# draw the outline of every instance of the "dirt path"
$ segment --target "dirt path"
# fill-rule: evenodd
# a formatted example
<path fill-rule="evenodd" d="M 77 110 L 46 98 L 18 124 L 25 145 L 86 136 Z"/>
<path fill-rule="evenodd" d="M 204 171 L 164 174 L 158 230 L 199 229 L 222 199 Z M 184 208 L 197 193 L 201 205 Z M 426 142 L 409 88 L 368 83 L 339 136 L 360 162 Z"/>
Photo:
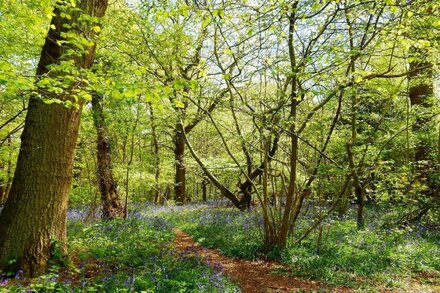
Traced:
<path fill-rule="evenodd" d="M 220 252 L 214 249 L 208 249 L 204 248 L 194 241 L 189 235 L 178 229 L 173 229 L 176 234 L 175 245 L 176 249 L 182 252 L 193 253 L 202 257 L 206 263 L 215 268 L 221 267 L 225 273 L 235 283 L 240 287 L 243 293 L 290 292 L 309 292 L 321 290 L 328 292 L 350 292 L 350 290 L 343 288 L 339 289 L 329 288 L 318 282 L 300 279 L 272 273 L 273 269 L 289 269 L 279 263 L 268 261 L 251 261 L 223 256 Z"/>

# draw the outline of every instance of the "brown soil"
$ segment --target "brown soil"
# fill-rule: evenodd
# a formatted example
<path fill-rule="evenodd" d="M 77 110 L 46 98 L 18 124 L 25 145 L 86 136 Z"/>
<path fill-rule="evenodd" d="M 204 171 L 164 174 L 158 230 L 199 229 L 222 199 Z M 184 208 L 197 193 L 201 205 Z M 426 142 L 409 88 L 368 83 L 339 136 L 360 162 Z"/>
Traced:
<path fill-rule="evenodd" d="M 306 280 L 273 273 L 274 270 L 281 270 L 289 272 L 289 268 L 277 262 L 263 260 L 253 261 L 235 258 L 226 257 L 217 250 L 204 248 L 194 241 L 189 235 L 178 229 L 173 229 L 176 234 L 175 245 L 176 249 L 182 252 L 189 252 L 199 256 L 210 266 L 216 268 L 222 268 L 225 274 L 236 284 L 240 287 L 243 293 L 291 292 L 314 292 L 318 291 L 333 292 L 353 292 L 348 288 L 330 288 L 317 281 Z"/>

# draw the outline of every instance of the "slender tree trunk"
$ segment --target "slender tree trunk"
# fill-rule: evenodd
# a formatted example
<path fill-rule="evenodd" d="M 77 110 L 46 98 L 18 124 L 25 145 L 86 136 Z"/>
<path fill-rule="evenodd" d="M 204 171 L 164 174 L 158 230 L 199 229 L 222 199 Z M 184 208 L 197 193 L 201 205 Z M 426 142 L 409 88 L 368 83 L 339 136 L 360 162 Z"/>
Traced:
<path fill-rule="evenodd" d="M 128 210 L 129 192 L 130 176 L 131 166 L 133 162 L 134 155 L 135 141 L 135 132 L 137 128 L 139 122 L 140 116 L 139 106 L 140 104 L 140 97 L 139 97 L 137 105 L 136 114 L 136 119 L 131 130 L 131 137 L 130 152 L 128 156 L 128 162 L 126 163 L 125 190 L 124 216 L 125 219 L 129 218 L 128 217 Z M 127 140 L 129 139 L 128 138 L 130 134 L 127 134 Z"/>
<path fill-rule="evenodd" d="M 247 175 L 249 179 L 252 174 L 252 158 L 248 149 L 244 138 L 242 133 L 241 128 L 236 115 L 234 105 L 234 96 L 230 88 L 230 107 L 234 123 L 238 136 L 241 145 L 242 151 L 246 159 L 246 167 Z M 252 196 L 252 185 L 250 184 L 240 189 L 243 195 L 243 200 L 248 210 L 251 206 Z"/>
<path fill-rule="evenodd" d="M 183 133 L 183 127 L 182 123 L 178 122 L 176 128 L 174 137 L 174 141 L 175 149 L 174 147 L 175 163 L 175 187 L 174 185 L 175 193 L 175 199 L 177 204 L 182 205 L 186 203 L 186 171 L 184 159 L 185 145 L 185 139 Z"/>
<path fill-rule="evenodd" d="M 417 60 L 410 63 L 410 71 L 412 72 L 409 76 L 410 87 L 409 90 L 409 95 L 411 107 L 417 107 L 417 113 L 416 122 L 412 129 L 418 140 L 415 148 L 414 161 L 416 175 L 416 179 L 427 187 L 422 193 L 425 195 L 430 195 L 434 189 L 430 186 L 429 178 L 433 168 L 433 162 L 429 156 L 429 139 L 426 134 L 424 136 L 422 128 L 430 122 L 429 115 L 430 117 L 434 104 L 431 97 L 434 95 L 433 80 L 433 73 L 432 64 L 422 60 L 425 56 L 420 50 L 413 48 L 411 54 Z"/>
<path fill-rule="evenodd" d="M 346 215 L 348 203 L 349 203 L 351 190 L 351 180 L 348 180 L 347 187 L 343 193 L 341 193 L 341 198 L 338 204 L 337 211 L 338 209 L 338 216 L 339 218 L 343 218 Z"/>
<path fill-rule="evenodd" d="M 357 203 L 357 228 L 360 229 L 364 227 L 364 219 L 363 214 L 365 203 L 365 189 L 363 184 L 358 173 L 358 169 L 355 162 L 355 155 L 353 149 L 356 144 L 357 140 L 357 125 L 358 97 L 358 93 L 353 93 L 351 97 L 351 139 L 347 142 L 346 147 L 349 164 L 349 166 L 353 181 L 353 185 L 356 197 Z M 355 48 L 354 43 L 354 37 L 352 29 L 351 21 L 347 13 L 345 14 L 346 20 L 348 27 L 349 39 L 350 51 L 354 52 Z M 352 77 L 356 70 L 355 63 L 356 59 L 353 54 L 350 58 L 350 66 Z"/>
<path fill-rule="evenodd" d="M 290 133 L 290 159 L 289 157 L 290 173 L 288 191 L 286 195 L 286 205 L 283 214 L 276 246 L 283 250 L 286 246 L 289 233 L 289 229 L 291 225 L 292 211 L 295 201 L 295 197 L 297 190 L 296 183 L 297 175 L 298 153 L 299 144 L 297 135 L 296 134 L 297 127 L 296 127 L 298 99 L 297 98 L 297 76 L 294 74 L 291 81 L 291 89 L 290 100 L 291 104 L 290 111 L 290 125 L 289 129 Z M 297 70 L 293 39 L 293 35 L 296 18 L 296 11 L 298 3 L 297 1 L 292 4 L 292 10 L 289 16 L 289 38 L 288 42 L 290 65 L 291 72 L 293 73 Z"/>
<path fill-rule="evenodd" d="M 70 190 L 75 149 L 79 126 L 82 106 L 82 102 L 80 98 L 78 107 L 67 107 L 61 104 L 46 104 L 41 99 L 31 98 L 29 102 L 28 110 L 22 135 L 22 142 L 10 194 L 0 217 L 0 270 L 15 270 L 19 268 L 23 270 L 24 274 L 33 276 L 45 273 L 55 241 L 60 243 L 61 253 L 66 254 L 66 224 L 68 197 Z M 57 5 L 51 25 L 55 29 L 50 29 L 43 47 L 37 71 L 37 76 L 47 75 L 49 65 L 58 63 L 68 47 L 64 45 L 58 45 L 57 41 L 63 41 L 61 34 L 67 30 L 65 23 L 75 28 L 77 16 L 73 16 L 69 19 L 61 17 L 61 10 Z M 108 4 L 107 0 L 83 0 L 78 3 L 78 7 L 84 12 L 99 18 L 104 15 Z M 80 68 L 90 68 L 94 60 L 96 45 L 89 46 L 83 55 L 75 59 L 76 66 Z M 55 98 L 65 101 L 76 102 L 69 94 L 61 96 L 48 95 L 45 91 L 41 91 L 42 97 Z M 93 38 L 93 32 L 85 28 L 80 32 L 88 38 Z"/>
<path fill-rule="evenodd" d="M 149 102 L 148 105 L 150 113 L 150 118 L 152 133 L 152 143 L 154 159 L 155 175 L 154 199 L 155 204 L 163 204 L 163 200 L 161 198 L 161 193 L 159 181 L 160 177 L 160 153 L 159 142 L 157 132 L 157 126 L 156 121 L 154 115 L 154 110 L 151 102 Z"/>
<path fill-rule="evenodd" d="M 209 184 L 209 180 L 208 178 L 204 176 L 202 180 L 202 199 L 205 203 L 207 200 L 207 185 Z"/>
<path fill-rule="evenodd" d="M 357 97 L 355 93 L 352 97 L 351 130 L 352 130 L 351 137 L 349 141 L 346 146 L 349 164 L 349 166 L 353 180 L 353 185 L 355 193 L 357 204 L 357 225 L 358 229 L 364 228 L 364 219 L 363 214 L 365 203 L 365 190 L 364 185 L 361 181 L 359 177 L 357 169 L 355 163 L 355 159 L 353 151 L 353 148 L 356 142 L 357 138 Z"/>
<path fill-rule="evenodd" d="M 117 188 L 117 184 L 113 176 L 109 138 L 102 105 L 102 96 L 101 96 L 95 92 L 92 95 L 92 104 L 94 123 L 97 133 L 97 173 L 98 185 L 101 196 L 102 212 L 102 218 L 106 220 L 110 220 L 115 218 L 122 217 L 124 213 L 124 209 L 118 194 Z"/>
<path fill-rule="evenodd" d="M 157 134 L 154 132 L 153 146 L 154 150 L 153 153 L 155 157 L 155 184 L 154 195 L 155 203 L 163 203 L 163 200 L 160 199 L 161 192 L 160 187 L 160 182 L 159 184 L 160 179 L 160 175 L 161 171 L 160 166 L 160 161 L 159 146 L 157 138 Z"/>

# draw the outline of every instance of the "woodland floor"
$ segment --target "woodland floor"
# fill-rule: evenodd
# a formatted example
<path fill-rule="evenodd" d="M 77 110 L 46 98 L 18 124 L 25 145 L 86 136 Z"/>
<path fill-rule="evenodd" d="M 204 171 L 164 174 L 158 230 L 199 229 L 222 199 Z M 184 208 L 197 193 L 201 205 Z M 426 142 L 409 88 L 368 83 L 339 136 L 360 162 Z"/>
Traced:
<path fill-rule="evenodd" d="M 179 229 L 175 228 L 174 231 L 176 235 L 175 242 L 175 246 L 178 251 L 187 253 L 191 253 L 202 258 L 207 264 L 216 269 L 220 269 L 235 283 L 240 287 L 243 293 L 289 292 L 314 292 L 318 291 L 333 292 L 353 292 L 351 288 L 337 287 L 328 287 L 317 281 L 307 280 L 291 277 L 280 274 L 274 274 L 274 270 L 289 270 L 289 268 L 277 262 L 264 260 L 253 261 L 228 257 L 221 254 L 218 250 L 205 248 L 196 242 L 187 234 Z"/>
<path fill-rule="evenodd" d="M 254 214 L 235 213 L 226 209 L 199 207 L 158 207 L 154 206 L 132 214 L 129 219 L 105 222 L 86 220 L 87 210 L 70 212 L 69 232 L 72 265 L 57 272 L 56 268 L 48 274 L 37 279 L 24 279 L 18 275 L 11 277 L 0 273 L 0 292 L 141 292 L 147 289 L 151 292 L 238 292 L 238 288 L 244 293 L 307 292 L 389 292 L 440 293 L 440 288 L 437 270 L 426 270 L 422 272 L 404 271 L 400 276 L 391 270 L 385 272 L 389 278 L 398 281 L 399 286 L 391 286 L 382 279 L 367 275 L 358 274 L 354 276 L 355 280 L 348 279 L 337 283 L 319 276 L 315 278 L 302 274 L 303 267 L 266 259 L 263 254 L 249 254 L 252 248 L 245 254 L 227 254 L 234 250 L 219 249 L 237 247 L 247 250 L 243 245 L 246 239 L 237 237 L 233 235 L 252 235 L 246 224 L 253 220 Z M 437 252 L 420 239 L 408 250 L 404 251 L 421 263 L 431 264 L 426 260 L 427 253 L 435 261 Z M 408 233 L 407 238 L 387 237 L 395 242 L 390 249 L 399 253 L 398 245 L 410 245 L 413 235 Z M 383 241 L 374 246 L 363 246 L 364 251 L 356 250 L 356 252 L 374 253 L 373 249 L 378 249 Z M 340 257 L 337 250 L 333 250 L 336 257 L 330 259 L 342 267 L 343 262 L 337 262 Z M 349 258 L 349 263 L 358 266 L 363 263 L 355 258 Z M 326 266 L 327 262 L 313 263 L 313 269 Z M 373 254 L 370 258 L 362 258 L 376 264 L 377 255 Z M 369 234 L 361 234 L 365 237 L 377 237 L 369 230 Z M 344 274 L 344 270 L 336 270 L 333 274 Z M 415 244 L 420 245 L 424 250 L 416 248 Z M 313 254 L 302 256 L 311 259 Z M 342 229 L 335 224 L 334 229 Z M 323 253 L 321 257 L 330 257 Z M 356 247 L 356 242 L 349 244 Z M 353 239 L 353 235 L 345 234 Z M 392 264 L 399 263 L 395 260 Z"/>

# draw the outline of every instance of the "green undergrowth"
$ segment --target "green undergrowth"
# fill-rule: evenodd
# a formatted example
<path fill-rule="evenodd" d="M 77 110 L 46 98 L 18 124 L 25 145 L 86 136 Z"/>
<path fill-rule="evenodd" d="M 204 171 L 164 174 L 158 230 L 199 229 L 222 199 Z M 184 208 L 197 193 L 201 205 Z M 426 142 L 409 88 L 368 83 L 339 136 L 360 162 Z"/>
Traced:
<path fill-rule="evenodd" d="M 189 252 L 178 253 L 174 250 L 172 243 L 174 236 L 169 222 L 159 217 L 141 217 L 124 220 L 86 224 L 79 221 L 70 221 L 69 226 L 69 247 L 72 263 L 68 269 L 51 268 L 52 273 L 29 281 L 16 275 L 13 279 L 6 280 L 9 284 L 0 285 L 0 292 L 25 292 L 29 289 L 33 292 L 240 292 L 237 288 L 224 277 L 221 271 L 215 271 L 203 263 L 200 258 Z"/>
<path fill-rule="evenodd" d="M 251 212 L 242 212 L 233 209 L 219 208 L 209 209 L 183 211 L 166 215 L 167 218 L 177 226 L 181 228 L 192 236 L 194 240 L 200 243 L 205 247 L 219 249 L 224 255 L 249 259 L 255 259 L 264 257 L 263 251 L 264 245 L 260 236 L 256 215 Z"/>
<path fill-rule="evenodd" d="M 410 278 L 418 279 L 422 282 L 432 283 L 433 286 L 438 286 L 438 279 L 440 267 L 438 236 L 428 231 L 417 233 L 408 229 L 393 228 L 383 229 L 376 227 L 367 227 L 363 230 L 358 231 L 354 221 L 345 220 L 323 225 L 321 240 L 319 241 L 319 230 L 299 245 L 290 247 L 282 256 L 282 262 L 289 264 L 296 275 L 321 280 L 328 284 L 368 287 L 378 285 L 389 287 L 405 288 Z M 422 277 L 424 273 L 432 277 L 426 279 Z"/>
<path fill-rule="evenodd" d="M 251 259 L 277 256 L 280 261 L 292 267 L 289 272 L 278 272 L 285 274 L 318 280 L 328 285 L 346 286 L 364 289 L 381 287 L 402 288 L 414 283 L 428 287 L 434 291 L 440 288 L 440 234 L 438 230 L 422 226 L 401 228 L 384 225 L 401 211 L 396 210 L 392 211 L 386 208 L 372 207 L 366 214 L 366 228 L 357 231 L 354 214 L 350 214 L 344 219 L 330 218 L 298 245 L 292 245 L 314 220 L 313 215 L 305 215 L 299 222 L 286 250 L 281 253 L 271 252 L 264 254 L 262 239 L 259 226 L 260 218 L 256 212 L 242 212 L 231 209 L 216 208 L 168 214 L 167 218 L 188 233 L 205 247 L 214 247 L 229 256 Z"/>

